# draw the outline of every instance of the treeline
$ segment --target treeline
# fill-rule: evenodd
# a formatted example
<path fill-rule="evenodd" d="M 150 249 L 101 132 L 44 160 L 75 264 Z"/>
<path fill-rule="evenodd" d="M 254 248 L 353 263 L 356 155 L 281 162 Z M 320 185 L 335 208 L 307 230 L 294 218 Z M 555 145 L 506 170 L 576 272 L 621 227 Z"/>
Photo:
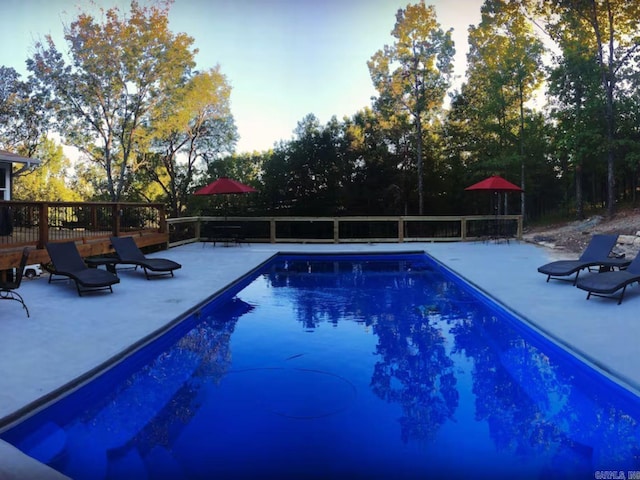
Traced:
<path fill-rule="evenodd" d="M 168 31 L 167 7 L 140 8 L 134 1 L 127 19 L 113 11 L 101 25 L 87 13 L 69 26 L 66 37 L 73 62 L 68 66 L 50 38 L 28 61 L 30 78 L 23 82 L 12 68 L 0 68 L 0 146 L 49 160 L 32 174 L 29 185 L 21 181 L 14 197 L 32 198 L 35 188 L 61 196 L 72 193 L 86 199 L 166 201 L 171 215 L 190 215 L 224 209 L 226 213 L 285 215 L 473 214 L 493 211 L 491 195 L 464 191 L 465 187 L 496 173 L 523 187 L 525 195 L 509 194 L 508 213 L 523 213 L 529 221 L 551 214 L 583 216 L 588 208 L 605 208 L 611 216 L 620 202 L 635 203 L 640 161 L 640 26 L 640 3 L 623 0 L 568 1 L 564 0 L 486 0 L 479 25 L 470 26 L 467 74 L 459 90 L 451 91 L 455 47 L 450 32 L 440 28 L 435 8 L 418 3 L 399 10 L 392 33 L 393 42 L 372 53 L 367 65 L 378 94 L 370 106 L 348 117 L 321 124 L 312 113 L 300 120 L 290 139 L 282 140 L 267 152 L 233 154 L 237 134 L 228 102 L 231 91 L 219 67 L 205 72 L 196 71 L 190 37 Z M 230 199 L 193 197 L 195 189 L 224 174 L 255 186 L 259 193 Z M 82 152 L 81 161 L 71 166 L 60 160 L 61 152 L 46 139 L 47 131 L 59 132 L 64 142 Z M 67 187 L 49 184 L 65 172 L 72 172 Z"/>

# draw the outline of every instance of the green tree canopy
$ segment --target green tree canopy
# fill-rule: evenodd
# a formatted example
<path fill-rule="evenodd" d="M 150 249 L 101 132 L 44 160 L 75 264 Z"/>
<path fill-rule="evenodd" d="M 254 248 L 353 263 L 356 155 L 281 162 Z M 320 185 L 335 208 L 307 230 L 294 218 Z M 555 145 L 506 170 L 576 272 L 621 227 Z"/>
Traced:
<path fill-rule="evenodd" d="M 14 68 L 0 66 L 0 148 L 12 151 L 18 151 L 27 156 L 33 156 L 41 144 L 45 142 L 51 116 L 44 96 L 38 94 L 35 90 L 35 83 L 32 78 L 24 82 Z"/>
<path fill-rule="evenodd" d="M 539 15 L 546 20 L 546 27 L 552 38 L 561 43 L 566 36 L 567 29 L 578 29 L 585 43 L 590 47 L 599 68 L 600 83 L 605 102 L 603 111 L 606 129 L 607 200 L 607 214 L 613 217 L 616 202 L 615 183 L 616 129 L 616 105 L 626 88 L 625 75 L 631 70 L 637 69 L 640 49 L 640 29 L 638 25 L 640 14 L 640 3 L 636 1 L 618 0 L 538 0 L 533 2 Z"/>
<path fill-rule="evenodd" d="M 45 139 L 34 153 L 35 157 L 41 160 L 41 165 L 14 179 L 12 195 L 12 200 L 35 201 L 81 201 L 82 197 L 77 191 L 67 185 L 67 178 L 72 166 L 70 160 L 64 155 L 62 147 L 50 139 Z"/>
<path fill-rule="evenodd" d="M 415 132 L 418 202 L 418 214 L 423 214 L 424 203 L 423 144 L 423 128 L 440 113 L 453 71 L 454 44 L 451 35 L 451 30 L 444 32 L 437 21 L 435 7 L 426 5 L 423 0 L 419 3 L 397 11 L 395 28 L 391 32 L 396 42 L 392 45 L 386 45 L 372 56 L 368 63 L 370 73 L 374 86 L 380 95 L 379 102 L 381 111 L 391 116 L 399 112 L 405 113 L 412 119 Z"/>
<path fill-rule="evenodd" d="M 152 114 L 152 122 L 147 134 L 149 142 L 148 151 L 143 153 L 144 161 L 140 161 L 139 165 L 142 176 L 160 187 L 169 206 L 172 215 L 179 216 L 183 211 L 188 199 L 193 182 L 209 164 L 223 155 L 232 153 L 237 138 L 237 134 L 229 103 L 231 90 L 225 78 L 217 67 L 206 72 L 196 73 L 163 102 L 157 105 Z"/>
<path fill-rule="evenodd" d="M 104 172 L 104 181 L 97 185 L 111 201 L 118 201 L 125 195 L 131 169 L 135 171 L 137 159 L 134 153 L 138 144 L 142 142 L 155 107 L 167 100 L 184 81 L 194 66 L 194 51 L 190 50 L 194 39 L 184 34 L 174 34 L 169 30 L 168 3 L 164 6 L 141 7 L 136 1 L 132 1 L 129 14 L 125 15 L 116 8 L 106 10 L 103 22 L 84 12 L 65 29 L 65 36 L 71 61 L 67 63 L 49 35 L 44 43 L 36 44 L 36 53 L 26 64 L 39 82 L 39 88 L 48 94 L 58 121 L 57 127 L 66 142 L 77 147 Z"/>
<path fill-rule="evenodd" d="M 527 153 L 524 148 L 525 144 L 525 105 L 532 100 L 543 79 L 542 56 L 544 49 L 542 42 L 533 32 L 533 27 L 518 2 L 499 0 L 486 0 L 481 9 L 481 23 L 469 28 L 469 44 L 467 80 L 463 90 L 467 98 L 466 111 L 469 115 L 469 120 L 475 123 L 474 131 L 477 136 L 477 145 L 482 147 L 475 152 L 476 160 L 488 166 L 482 174 L 503 173 L 507 170 L 520 170 L 521 188 L 525 189 L 525 162 Z M 522 195 L 521 213 L 525 215 L 524 195 Z"/>

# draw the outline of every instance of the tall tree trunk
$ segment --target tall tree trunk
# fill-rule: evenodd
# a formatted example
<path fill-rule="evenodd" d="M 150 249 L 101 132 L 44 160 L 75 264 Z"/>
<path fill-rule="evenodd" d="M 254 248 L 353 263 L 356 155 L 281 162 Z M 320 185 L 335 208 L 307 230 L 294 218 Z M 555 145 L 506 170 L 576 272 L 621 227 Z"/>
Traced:
<path fill-rule="evenodd" d="M 601 68 L 601 80 L 606 99 L 605 117 L 607 132 L 607 216 L 612 217 L 615 213 L 615 184 L 614 165 L 615 161 L 614 146 L 614 113 L 613 100 L 615 84 L 614 60 L 615 54 L 614 18 L 610 3 L 606 1 L 607 17 L 609 34 L 608 43 L 608 64 L 604 63 L 604 41 L 601 35 L 597 12 L 597 5 L 595 1 L 591 1 L 592 6 L 591 17 L 598 48 L 598 61 Z"/>
<path fill-rule="evenodd" d="M 416 117 L 417 143 L 417 163 L 418 185 L 419 207 L 419 215 L 423 215 L 424 200 L 423 195 L 424 186 L 423 183 L 423 165 L 422 138 L 422 125 L 419 113 Z"/>
<path fill-rule="evenodd" d="M 615 164 L 614 141 L 614 120 L 613 101 L 613 81 L 610 80 L 607 90 L 606 120 L 607 126 L 607 190 L 607 217 L 613 217 L 615 213 L 615 173 L 614 168 Z"/>
<path fill-rule="evenodd" d="M 521 213 L 523 220 L 525 217 L 525 195 L 524 191 L 525 187 L 525 162 L 524 139 L 524 98 L 523 85 L 520 81 L 519 90 L 519 96 L 520 118 L 520 150 L 521 172 L 521 183 L 520 187 L 522 188 L 523 192 L 521 192 Z"/>
<path fill-rule="evenodd" d="M 576 216 L 578 220 L 582 220 L 584 218 L 583 197 L 582 174 L 582 166 L 580 162 L 576 163 L 575 177 L 576 199 Z"/>

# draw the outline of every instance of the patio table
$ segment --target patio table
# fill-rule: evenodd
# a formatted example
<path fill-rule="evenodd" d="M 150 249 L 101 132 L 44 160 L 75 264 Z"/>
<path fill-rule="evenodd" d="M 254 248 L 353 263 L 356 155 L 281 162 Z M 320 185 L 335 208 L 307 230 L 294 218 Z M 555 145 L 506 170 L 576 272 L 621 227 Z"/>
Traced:
<path fill-rule="evenodd" d="M 84 259 L 87 266 L 91 268 L 97 268 L 103 264 L 107 270 L 112 273 L 117 274 L 116 265 L 119 261 L 117 257 L 111 256 L 97 256 L 95 257 L 91 257 Z"/>

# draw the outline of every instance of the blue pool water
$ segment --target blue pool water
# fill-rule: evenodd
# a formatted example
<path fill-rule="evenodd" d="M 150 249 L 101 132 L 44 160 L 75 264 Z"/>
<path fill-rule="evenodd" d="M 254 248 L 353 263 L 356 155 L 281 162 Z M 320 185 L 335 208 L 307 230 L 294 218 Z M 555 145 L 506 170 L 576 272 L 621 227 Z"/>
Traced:
<path fill-rule="evenodd" d="M 595 478 L 602 472 L 640 471 L 640 403 L 637 397 L 538 335 L 521 321 L 424 254 L 370 256 L 279 256 L 188 316 L 173 329 L 88 384 L 0 435 L 29 455 L 76 479 L 346 478 Z"/>

